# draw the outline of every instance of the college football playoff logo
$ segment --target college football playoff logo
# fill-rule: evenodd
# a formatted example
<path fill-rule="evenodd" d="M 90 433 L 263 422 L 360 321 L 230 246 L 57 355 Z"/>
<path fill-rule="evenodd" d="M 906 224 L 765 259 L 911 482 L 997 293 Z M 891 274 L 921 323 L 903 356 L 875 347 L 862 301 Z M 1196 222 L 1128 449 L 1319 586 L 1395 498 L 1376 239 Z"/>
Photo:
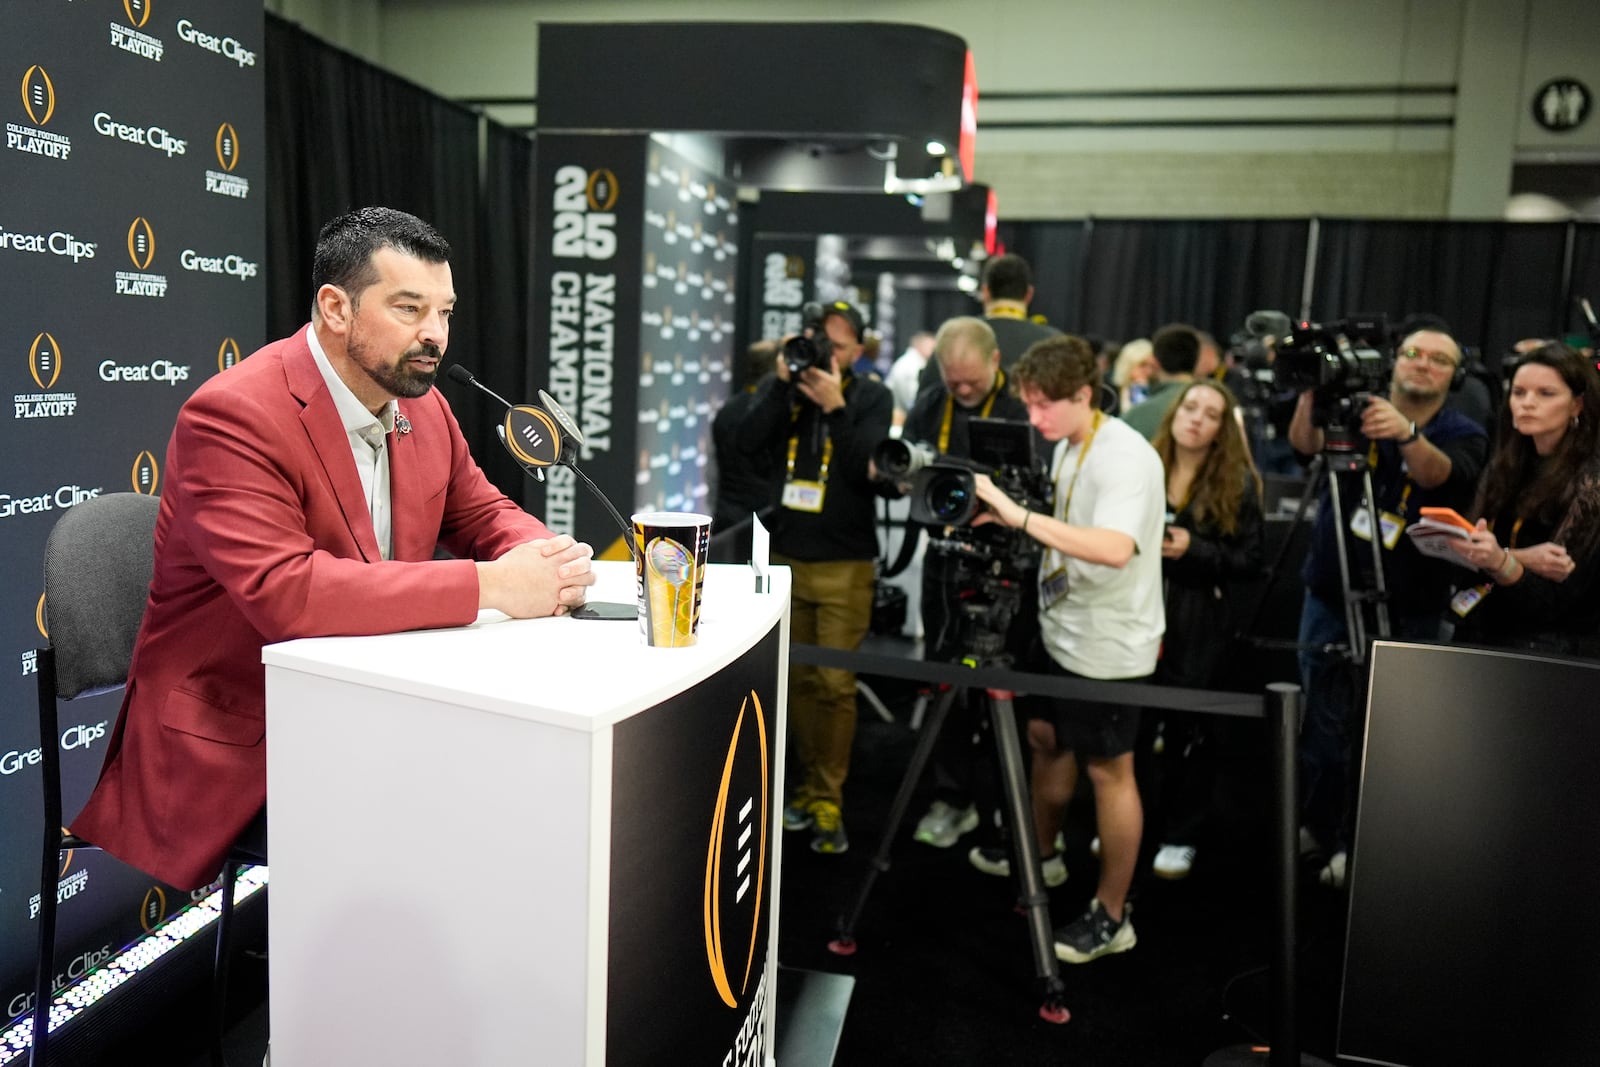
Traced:
<path fill-rule="evenodd" d="M 232 173 L 239 162 L 239 141 L 237 131 L 230 123 L 224 122 L 218 128 L 215 139 L 216 159 L 224 172 Z"/>
<path fill-rule="evenodd" d="M 135 267 L 141 271 L 147 269 L 153 261 L 155 250 L 155 235 L 149 222 L 142 216 L 136 218 L 130 226 L 127 235 L 128 252 Z"/>
<path fill-rule="evenodd" d="M 619 196 L 619 188 L 615 174 L 609 169 L 601 168 L 589 173 L 585 189 L 586 199 L 590 210 L 599 211 L 610 211 L 615 205 Z"/>
<path fill-rule="evenodd" d="M 45 70 L 40 65 L 33 65 L 25 72 L 21 86 L 22 99 L 26 113 L 35 126 L 41 127 L 48 124 L 53 114 L 56 101 L 53 84 Z"/>
<path fill-rule="evenodd" d="M 147 932 L 151 932 L 161 921 L 166 911 L 166 900 L 164 890 L 158 886 L 151 886 L 143 898 L 140 908 L 140 920 L 142 928 Z"/>
<path fill-rule="evenodd" d="M 40 389 L 52 389 L 59 378 L 60 370 L 60 352 L 56 340 L 47 332 L 42 332 L 36 336 L 30 348 L 29 357 L 29 368 L 32 379 Z"/>
<path fill-rule="evenodd" d="M 131 470 L 131 476 L 133 491 L 145 495 L 156 495 L 159 482 L 159 469 L 156 459 L 150 451 L 146 450 L 140 452 L 136 457 Z"/>
<path fill-rule="evenodd" d="M 142 29 L 148 21 L 151 13 L 150 9 L 151 5 L 150 0 L 123 0 L 123 5 L 131 26 L 138 29 Z"/>
<path fill-rule="evenodd" d="M 764 710 L 753 689 L 742 703 L 727 749 L 709 837 L 704 890 L 704 933 L 709 971 L 719 997 L 730 1009 L 739 1007 L 739 998 L 748 991 L 758 941 L 762 901 L 765 894 L 766 852 L 769 833 L 769 755 Z M 737 995 L 729 975 L 728 949 L 734 953 L 732 964 L 740 977 Z M 742 949 L 745 957 L 741 966 L 736 954 Z"/>
<path fill-rule="evenodd" d="M 233 338 L 225 337 L 219 347 L 217 363 L 219 372 L 224 371 L 241 361 L 243 357 L 239 346 Z"/>

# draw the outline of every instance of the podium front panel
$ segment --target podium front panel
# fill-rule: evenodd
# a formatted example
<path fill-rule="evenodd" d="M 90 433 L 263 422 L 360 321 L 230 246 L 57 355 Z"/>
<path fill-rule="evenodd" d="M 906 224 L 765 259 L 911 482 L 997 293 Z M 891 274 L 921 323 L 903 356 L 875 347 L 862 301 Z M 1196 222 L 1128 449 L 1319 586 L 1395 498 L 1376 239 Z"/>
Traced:
<path fill-rule="evenodd" d="M 619 723 L 613 731 L 608 1021 L 606 1063 L 614 1067 L 666 1063 L 761 1066 L 765 1037 L 761 1019 L 773 996 L 766 977 L 775 880 L 774 828 L 782 750 L 778 746 L 778 634 L 776 628 L 728 668 L 650 710 Z"/>

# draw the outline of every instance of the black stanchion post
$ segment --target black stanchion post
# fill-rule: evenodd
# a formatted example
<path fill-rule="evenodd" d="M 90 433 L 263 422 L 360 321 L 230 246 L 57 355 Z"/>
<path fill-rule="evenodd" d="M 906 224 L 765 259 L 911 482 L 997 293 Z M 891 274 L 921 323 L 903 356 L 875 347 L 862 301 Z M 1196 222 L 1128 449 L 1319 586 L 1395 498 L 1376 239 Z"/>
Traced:
<path fill-rule="evenodd" d="M 1241 1067 L 1266 1064 L 1270 1067 L 1328 1067 L 1327 1062 L 1300 1052 L 1297 1012 L 1298 789 L 1297 742 L 1300 711 L 1300 688 L 1296 684 L 1279 682 L 1268 685 L 1263 704 L 1270 748 L 1273 806 L 1271 851 L 1275 878 L 1273 948 L 1269 974 L 1271 989 L 1270 1045 L 1266 1049 L 1245 1045 L 1218 1050 L 1206 1058 L 1203 1067 Z"/>

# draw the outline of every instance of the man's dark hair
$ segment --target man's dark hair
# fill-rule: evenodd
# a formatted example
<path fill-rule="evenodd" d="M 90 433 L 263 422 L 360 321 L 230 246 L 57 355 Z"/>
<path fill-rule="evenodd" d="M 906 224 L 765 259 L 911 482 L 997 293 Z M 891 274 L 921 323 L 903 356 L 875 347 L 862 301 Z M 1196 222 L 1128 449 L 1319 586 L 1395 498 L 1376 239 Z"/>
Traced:
<path fill-rule="evenodd" d="M 982 285 L 987 289 L 989 299 L 1026 300 L 1033 283 L 1031 268 L 1025 259 L 1015 254 L 1006 254 L 987 260 L 982 273 Z"/>
<path fill-rule="evenodd" d="M 741 386 L 753 385 L 767 374 L 774 371 L 776 359 L 781 349 L 780 343 L 775 340 L 757 340 L 748 347 L 741 369 L 740 380 L 734 384 Z"/>
<path fill-rule="evenodd" d="M 1083 338 L 1064 334 L 1039 341 L 1030 346 L 1010 372 L 1013 390 L 1019 397 L 1024 390 L 1036 390 L 1052 401 L 1071 397 L 1086 385 L 1097 385 L 1099 378 L 1094 351 Z"/>
<path fill-rule="evenodd" d="M 1154 356 L 1165 375 L 1192 375 L 1198 363 L 1201 345 L 1200 335 L 1193 327 L 1180 324 L 1170 324 L 1157 331 L 1151 339 Z"/>
<path fill-rule="evenodd" d="M 449 262 L 450 245 L 431 225 L 408 213 L 385 207 L 366 207 L 332 219 L 321 228 L 315 250 L 312 275 L 313 294 L 328 283 L 342 289 L 357 303 L 361 292 L 377 280 L 378 274 L 371 257 L 380 249 L 389 248 L 431 263 Z"/>
<path fill-rule="evenodd" d="M 1448 321 L 1440 315 L 1429 312 L 1414 312 L 1407 315 L 1399 325 L 1396 336 L 1401 339 L 1420 331 L 1438 332 L 1456 339 Z"/>

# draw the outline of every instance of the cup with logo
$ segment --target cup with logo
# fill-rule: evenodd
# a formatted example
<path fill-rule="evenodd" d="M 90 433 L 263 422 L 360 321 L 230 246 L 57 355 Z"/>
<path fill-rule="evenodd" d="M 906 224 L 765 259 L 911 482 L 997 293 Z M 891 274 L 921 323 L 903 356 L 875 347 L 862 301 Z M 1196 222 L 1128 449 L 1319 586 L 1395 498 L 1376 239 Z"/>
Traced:
<path fill-rule="evenodd" d="M 637 555 L 636 562 L 636 587 L 641 634 L 646 645 L 661 647 L 682 647 L 696 644 L 712 518 L 695 512 L 637 512 L 632 518 Z"/>

